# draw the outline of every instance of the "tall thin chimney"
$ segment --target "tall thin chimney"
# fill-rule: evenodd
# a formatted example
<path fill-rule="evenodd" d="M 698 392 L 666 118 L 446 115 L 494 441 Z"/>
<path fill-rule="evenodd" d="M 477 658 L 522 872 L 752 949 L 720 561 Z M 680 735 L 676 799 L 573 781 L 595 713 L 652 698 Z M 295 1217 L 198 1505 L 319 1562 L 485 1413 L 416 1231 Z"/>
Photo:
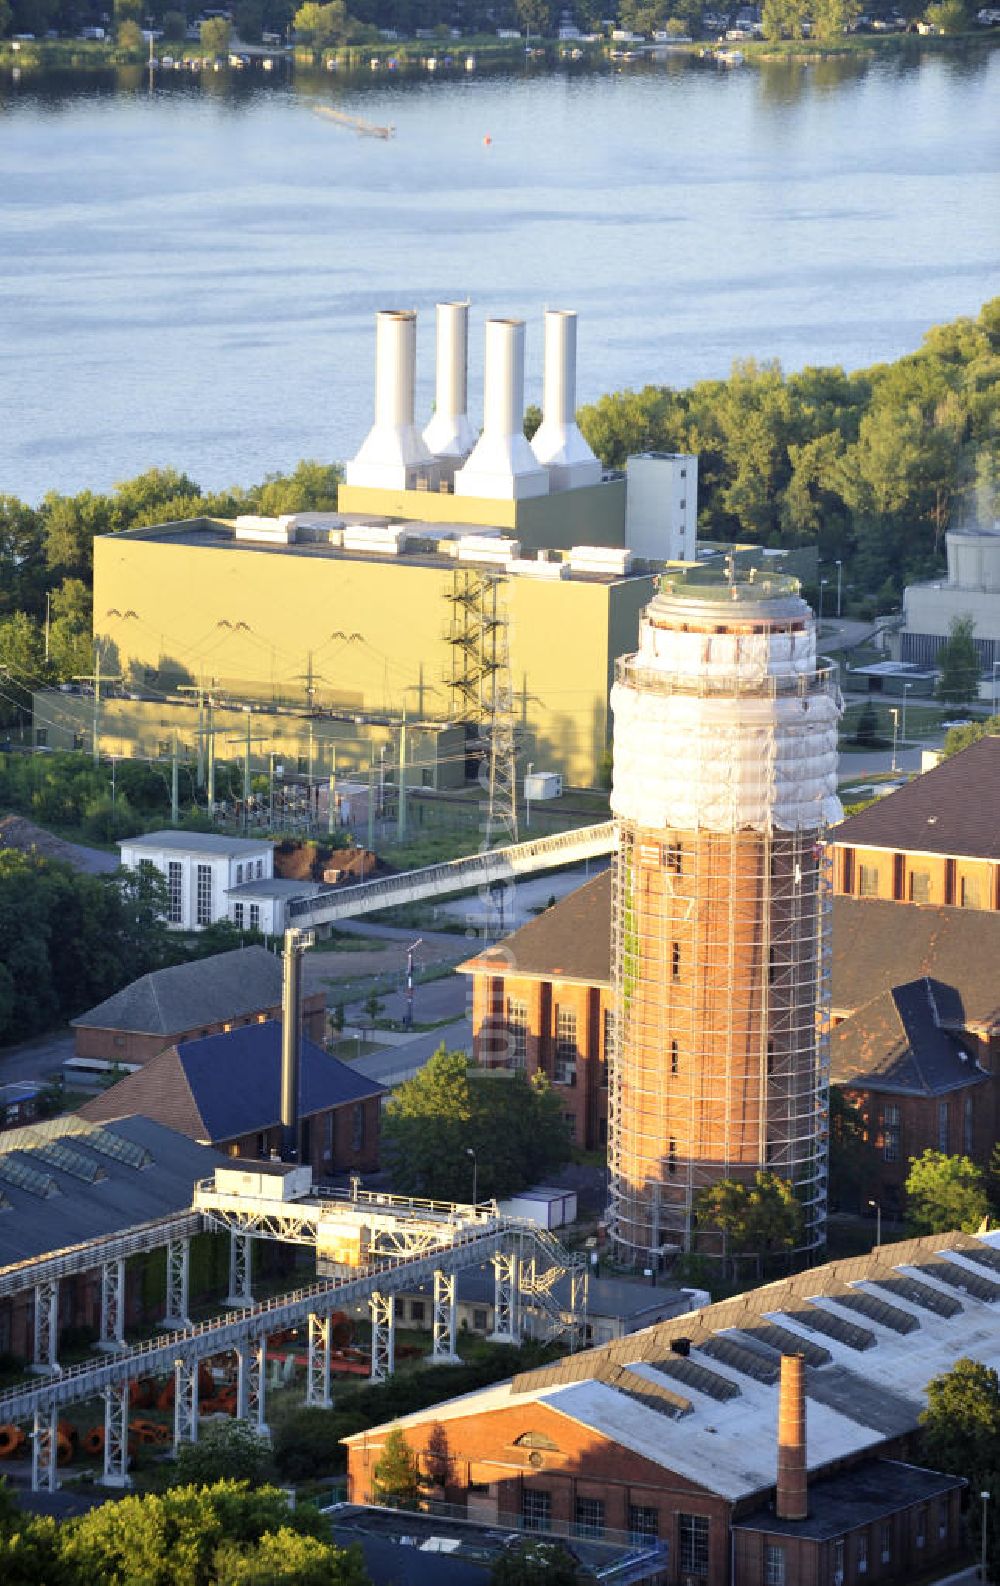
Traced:
<path fill-rule="evenodd" d="M 441 465 L 442 477 L 451 480 L 457 467 L 463 463 L 474 447 L 477 437 L 468 417 L 468 326 L 469 306 L 467 302 L 437 303 L 436 312 L 436 383 L 435 410 L 423 433 L 423 441 Z"/>
<path fill-rule="evenodd" d="M 804 1520 L 807 1516 L 806 1410 L 805 1405 L 804 1360 L 802 1354 L 781 1356 L 779 1403 L 776 1510 L 777 1518 L 787 1520 Z"/>
<path fill-rule="evenodd" d="M 298 1162 L 300 1155 L 300 1131 L 299 1098 L 301 1038 L 301 959 L 304 946 L 304 933 L 289 928 L 284 935 L 282 1000 L 281 1053 L 281 1155 L 284 1162 Z"/>
<path fill-rule="evenodd" d="M 455 474 L 455 495 L 508 500 L 548 494 L 549 485 L 548 473 L 537 461 L 523 433 L 525 322 L 514 319 L 489 319 L 485 328 L 484 393 L 484 422 L 482 434 L 465 466 Z"/>
<path fill-rule="evenodd" d="M 395 489 L 414 489 L 420 479 L 436 485 L 437 469 L 433 457 L 414 423 L 417 319 L 414 311 L 378 311 L 376 318 L 376 383 L 375 422 L 357 455 L 346 465 L 345 478 L 349 486 Z"/>
<path fill-rule="evenodd" d="M 586 442 L 576 423 L 576 370 L 577 316 L 573 311 L 545 310 L 543 421 L 533 438 L 532 448 L 538 461 L 548 468 L 551 491 L 567 490 L 600 483 L 602 466 Z"/>

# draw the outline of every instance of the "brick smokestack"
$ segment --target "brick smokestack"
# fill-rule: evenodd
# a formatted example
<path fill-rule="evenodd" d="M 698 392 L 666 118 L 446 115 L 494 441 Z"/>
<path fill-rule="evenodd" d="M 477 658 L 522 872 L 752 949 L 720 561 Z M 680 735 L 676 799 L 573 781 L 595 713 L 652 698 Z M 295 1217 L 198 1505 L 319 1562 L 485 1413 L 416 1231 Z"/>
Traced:
<path fill-rule="evenodd" d="M 781 1362 L 778 1437 L 776 1512 L 778 1518 L 786 1520 L 804 1520 L 807 1516 L 806 1414 L 805 1407 L 804 1360 L 802 1355 L 782 1355 Z"/>

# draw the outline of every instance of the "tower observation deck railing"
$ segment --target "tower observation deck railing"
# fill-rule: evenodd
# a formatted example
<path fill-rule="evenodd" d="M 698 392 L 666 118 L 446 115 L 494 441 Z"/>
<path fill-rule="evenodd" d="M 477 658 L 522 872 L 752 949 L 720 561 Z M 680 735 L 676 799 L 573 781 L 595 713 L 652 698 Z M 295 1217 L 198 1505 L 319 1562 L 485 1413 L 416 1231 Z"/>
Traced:
<path fill-rule="evenodd" d="M 730 697 L 772 699 L 795 697 L 804 699 L 833 692 L 838 686 L 838 668 L 829 665 L 818 667 L 801 674 L 779 675 L 744 675 L 735 669 L 717 677 L 699 673 L 690 675 L 640 664 L 636 655 L 619 658 L 616 663 L 616 681 L 619 685 L 668 697 L 725 698 Z"/>

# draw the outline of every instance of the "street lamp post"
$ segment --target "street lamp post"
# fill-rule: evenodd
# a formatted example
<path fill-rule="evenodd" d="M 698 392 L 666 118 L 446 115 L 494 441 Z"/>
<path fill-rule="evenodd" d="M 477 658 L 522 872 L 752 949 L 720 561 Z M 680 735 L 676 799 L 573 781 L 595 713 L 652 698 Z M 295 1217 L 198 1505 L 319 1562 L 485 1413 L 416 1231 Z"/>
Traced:
<path fill-rule="evenodd" d="M 472 1158 L 473 1168 L 473 1183 L 472 1204 L 477 1205 L 478 1173 L 478 1161 L 476 1151 L 472 1148 L 468 1146 L 465 1150 L 465 1154 Z"/>
<path fill-rule="evenodd" d="M 835 564 L 837 569 L 837 618 L 840 619 L 842 614 L 842 580 L 843 564 L 841 559 L 837 559 Z"/>
<path fill-rule="evenodd" d="M 405 1021 L 407 1028 L 412 1028 L 413 1019 L 414 987 L 414 955 L 416 948 L 422 945 L 422 939 L 418 939 L 407 948 L 406 979 L 406 1000 Z"/>
<path fill-rule="evenodd" d="M 896 708 L 891 708 L 889 712 L 893 720 L 893 738 L 892 751 L 891 772 L 896 774 L 897 768 L 897 759 L 899 716 L 899 710 Z"/>
<path fill-rule="evenodd" d="M 828 583 L 828 579 L 820 579 L 819 586 L 818 615 L 818 620 L 817 627 L 821 630 L 823 617 L 824 591 Z"/>
<path fill-rule="evenodd" d="M 880 1202 L 870 1198 L 867 1202 L 868 1206 L 876 1210 L 877 1217 L 876 1238 L 876 1248 L 881 1247 L 881 1209 Z"/>

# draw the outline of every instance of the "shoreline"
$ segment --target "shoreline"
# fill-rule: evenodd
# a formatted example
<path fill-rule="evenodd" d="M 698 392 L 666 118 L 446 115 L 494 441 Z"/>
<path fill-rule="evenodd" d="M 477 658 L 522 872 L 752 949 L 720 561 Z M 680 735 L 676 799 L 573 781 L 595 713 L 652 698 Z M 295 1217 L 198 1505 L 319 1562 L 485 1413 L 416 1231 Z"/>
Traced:
<path fill-rule="evenodd" d="M 249 64 L 259 67 L 264 56 L 283 68 L 352 72 L 371 70 L 376 60 L 385 71 L 426 70 L 430 59 L 446 72 L 465 71 L 467 58 L 474 58 L 475 68 L 519 64 L 590 66 L 631 64 L 680 56 L 710 60 L 724 50 L 738 51 L 747 66 L 770 61 L 808 63 L 831 59 L 897 54 L 945 53 L 1000 43 L 1000 29 L 978 29 L 954 35 L 884 34 L 854 34 L 823 43 L 806 40 L 711 40 L 626 46 L 605 39 L 599 43 L 545 40 L 532 45 L 523 40 L 498 40 L 489 36 L 444 40 L 380 41 L 316 50 L 284 45 L 266 49 L 234 40 L 229 47 L 232 55 L 253 50 Z M 147 51 L 128 51 L 113 42 L 69 39 L 32 41 L 0 39 L 0 68 L 27 70 L 63 69 L 81 71 L 148 65 Z M 162 56 L 172 57 L 184 69 L 241 70 L 218 59 L 196 42 L 159 40 L 156 47 Z"/>

